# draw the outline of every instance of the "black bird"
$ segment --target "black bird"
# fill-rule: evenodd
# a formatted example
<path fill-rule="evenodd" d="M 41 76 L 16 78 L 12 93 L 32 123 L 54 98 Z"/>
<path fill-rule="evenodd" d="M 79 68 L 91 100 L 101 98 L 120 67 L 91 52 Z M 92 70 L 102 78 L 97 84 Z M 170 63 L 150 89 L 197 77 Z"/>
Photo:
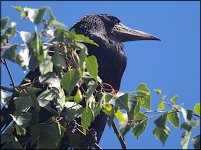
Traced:
<path fill-rule="evenodd" d="M 70 29 L 73 30 L 78 34 L 83 34 L 91 39 L 97 43 L 99 47 L 93 45 L 87 44 L 86 45 L 88 49 L 89 55 L 93 55 L 96 56 L 99 66 L 99 75 L 103 82 L 111 85 L 115 90 L 119 90 L 122 76 L 126 67 L 127 58 L 123 49 L 122 41 L 123 42 L 141 40 L 159 40 L 159 39 L 151 35 L 144 32 L 132 29 L 123 25 L 119 19 L 113 16 L 106 14 L 102 14 L 98 15 L 94 14 L 92 15 L 88 15 L 84 17 Z M 90 127 L 96 129 L 98 142 L 99 142 L 105 127 L 107 117 L 102 111 L 94 121 Z M 1 123 L 1 127 L 9 124 L 12 119 L 8 114 L 12 114 L 14 111 L 14 104 L 11 102 L 8 107 L 8 109 L 4 108 L 0 111 L 3 116 L 9 116 Z M 26 78 L 32 80 L 36 77 L 41 75 L 37 68 L 34 72 L 29 72 Z"/>

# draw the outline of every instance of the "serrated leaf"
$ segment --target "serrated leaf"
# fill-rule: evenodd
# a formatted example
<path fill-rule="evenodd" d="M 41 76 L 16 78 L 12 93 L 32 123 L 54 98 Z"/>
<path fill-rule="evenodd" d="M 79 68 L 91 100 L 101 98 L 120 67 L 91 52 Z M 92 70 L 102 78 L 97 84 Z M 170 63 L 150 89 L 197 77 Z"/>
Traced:
<path fill-rule="evenodd" d="M 194 147 L 194 149 L 200 149 L 200 135 L 198 135 L 192 138 L 192 143 Z"/>
<path fill-rule="evenodd" d="M 182 147 L 182 149 L 187 149 L 188 148 L 188 144 L 191 136 L 191 132 L 185 131 L 184 131 L 182 135 L 181 143 Z"/>
<path fill-rule="evenodd" d="M 157 93 L 155 94 L 159 94 L 159 96 L 162 92 L 162 90 L 158 89 L 153 90 Z"/>
<path fill-rule="evenodd" d="M 123 115 L 120 109 L 121 108 L 118 108 L 115 113 L 116 114 L 114 114 L 117 119 L 120 121 L 118 122 L 126 123 L 127 120 L 126 119 Z"/>
<path fill-rule="evenodd" d="M 164 100 L 163 99 L 161 100 L 160 101 L 158 105 L 158 110 L 164 110 Z"/>
<path fill-rule="evenodd" d="M 137 140 L 141 134 L 142 134 L 145 129 L 147 125 L 147 121 L 148 120 L 144 121 L 141 122 L 136 125 L 135 126 L 132 131 L 132 133 L 136 136 Z"/>
<path fill-rule="evenodd" d="M 177 101 L 179 97 L 177 95 L 173 96 L 170 100 L 172 102 L 176 102 Z"/>
<path fill-rule="evenodd" d="M 180 123 L 180 119 L 179 114 L 178 112 L 170 112 L 172 113 L 168 113 L 167 117 L 168 117 L 170 123 L 176 128 L 178 128 Z"/>
<path fill-rule="evenodd" d="M 140 107 L 144 107 L 145 109 L 150 110 L 151 108 L 151 96 L 150 95 L 146 95 L 144 96 L 140 97 L 142 96 L 138 97 L 138 101 L 140 105 Z"/>
<path fill-rule="evenodd" d="M 199 115 L 200 117 L 200 103 L 196 103 L 194 107 L 194 109 L 195 113 Z"/>
<path fill-rule="evenodd" d="M 91 109 L 89 107 L 85 107 L 85 108 L 81 116 L 81 123 L 83 127 L 83 131 L 86 136 L 86 132 L 88 128 L 91 124 L 93 116 L 92 115 Z"/>
<path fill-rule="evenodd" d="M 28 17 L 30 20 L 32 22 L 36 24 L 38 24 L 42 22 L 43 20 L 45 15 L 46 7 L 43 7 L 39 9 L 30 9 L 26 12 L 28 12 Z"/>
<path fill-rule="evenodd" d="M 150 93 L 150 90 L 148 89 L 146 84 L 145 83 L 141 83 L 135 90 L 140 96 L 143 95 L 148 95 L 149 97 Z"/>
<path fill-rule="evenodd" d="M 181 126 L 181 128 L 187 130 L 189 133 L 192 129 L 193 128 L 194 128 L 198 126 L 199 125 L 199 121 L 197 120 L 192 120 L 190 121 L 184 122 Z"/>
<path fill-rule="evenodd" d="M 170 132 L 170 129 L 166 126 L 162 127 L 164 128 L 158 127 L 156 127 L 153 131 L 153 133 L 163 144 L 164 145 L 167 139 Z"/>
<path fill-rule="evenodd" d="M 53 70 L 53 64 L 51 60 L 51 58 L 52 57 L 48 56 L 40 63 L 39 68 L 41 75 L 43 75 L 49 72 L 52 72 Z"/>
<path fill-rule="evenodd" d="M 54 95 L 52 91 L 47 89 L 48 90 L 43 91 L 37 98 L 38 101 L 40 106 L 43 107 L 45 107 L 48 103 L 54 99 Z"/>
<path fill-rule="evenodd" d="M 110 104 L 103 104 L 102 107 L 103 112 L 111 117 L 114 115 L 114 109 L 112 105 Z"/>
<path fill-rule="evenodd" d="M 166 126 L 167 112 L 165 113 L 159 117 L 159 118 L 154 121 L 154 122 L 158 128 L 159 127 L 164 128 Z"/>
<path fill-rule="evenodd" d="M 5 29 L 7 22 L 8 24 L 9 18 L 10 17 L 6 17 L 1 19 L 1 25 L 0 23 L 1 27 L 1 30 Z"/>
<path fill-rule="evenodd" d="M 22 40 L 25 44 L 29 44 L 32 40 L 34 36 L 34 34 L 29 32 L 24 31 L 20 31 L 20 36 L 22 39 Z"/>
<path fill-rule="evenodd" d="M 67 102 L 66 101 L 65 106 L 67 110 L 67 117 L 70 121 L 74 120 L 74 119 L 79 117 L 82 113 L 84 110 L 84 109 L 81 105 L 74 102 Z"/>
<path fill-rule="evenodd" d="M 129 100 L 129 95 L 130 97 L 129 93 L 126 93 L 117 98 L 116 103 L 118 107 L 126 109 L 128 112 L 129 110 L 128 102 Z"/>
<path fill-rule="evenodd" d="M 98 65 L 96 57 L 92 55 L 92 56 L 87 57 L 86 60 L 86 66 L 87 70 L 89 73 L 91 77 L 93 77 L 97 82 L 98 76 Z"/>
<path fill-rule="evenodd" d="M 143 113 L 139 112 L 137 113 L 135 113 L 134 116 L 134 120 L 137 122 L 141 122 L 145 120 L 147 120 L 148 117 L 146 117 L 148 116 Z"/>
<path fill-rule="evenodd" d="M 75 87 L 77 83 L 80 79 L 80 74 L 78 70 L 70 70 L 66 73 L 65 74 L 61 80 L 61 84 L 64 89 L 65 90 L 67 91 L 69 95 L 70 95 L 72 91 Z"/>

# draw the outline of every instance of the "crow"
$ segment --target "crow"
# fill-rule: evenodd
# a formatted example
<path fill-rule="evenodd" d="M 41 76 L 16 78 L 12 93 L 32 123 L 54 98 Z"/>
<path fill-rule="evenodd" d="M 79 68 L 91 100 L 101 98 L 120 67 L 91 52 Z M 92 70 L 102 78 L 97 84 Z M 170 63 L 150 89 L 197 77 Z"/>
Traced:
<path fill-rule="evenodd" d="M 88 37 L 98 44 L 99 47 L 89 44 L 85 44 L 88 49 L 88 54 L 96 56 L 99 67 L 98 72 L 99 77 L 103 80 L 101 81 L 112 86 L 115 90 L 119 91 L 122 76 L 126 67 L 127 60 L 123 46 L 122 42 L 142 40 L 161 40 L 147 33 L 140 31 L 132 29 L 126 26 L 117 18 L 111 15 L 105 14 L 93 14 L 85 16 L 73 26 L 70 30 L 74 30 L 78 34 L 82 34 Z M 105 127 L 107 119 L 107 116 L 101 111 L 100 113 L 93 122 L 90 128 L 94 128 L 97 133 L 97 143 L 99 143 Z M 1 111 L 1 115 L 4 116 L 4 120 L 1 123 L 1 128 L 7 126 L 12 120 L 9 114 L 13 114 L 15 107 L 12 100 L 6 109 L 5 106 Z M 31 71 L 27 74 L 26 78 L 33 80 L 40 75 L 38 67 L 35 71 Z M 35 85 L 36 87 L 40 87 L 40 85 Z M 45 116 L 41 112 L 40 115 Z M 85 144 L 83 147 L 87 147 Z"/>

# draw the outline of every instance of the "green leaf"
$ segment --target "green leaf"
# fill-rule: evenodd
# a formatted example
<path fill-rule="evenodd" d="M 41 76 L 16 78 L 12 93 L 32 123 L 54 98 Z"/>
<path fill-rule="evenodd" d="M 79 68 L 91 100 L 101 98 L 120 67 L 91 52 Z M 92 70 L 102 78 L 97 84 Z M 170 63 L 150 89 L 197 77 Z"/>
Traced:
<path fill-rule="evenodd" d="M 15 98 L 14 97 L 14 102 L 16 110 L 15 110 L 14 114 L 17 116 L 21 114 L 22 112 L 23 111 L 28 108 L 32 106 L 33 106 L 31 99 L 32 98 L 28 95 L 20 95 L 19 97 Z"/>
<path fill-rule="evenodd" d="M 36 24 L 38 24 L 42 22 L 43 20 L 45 15 L 46 7 L 43 7 L 39 9 L 30 9 L 26 12 L 28 12 L 28 17 L 30 20 L 32 22 Z"/>
<path fill-rule="evenodd" d="M 132 133 L 136 136 L 137 140 L 141 134 L 142 134 L 145 129 L 147 125 L 147 120 L 143 121 L 139 123 L 136 125 L 135 126 L 132 131 Z"/>
<path fill-rule="evenodd" d="M 22 7 L 18 6 L 12 6 L 16 11 L 21 12 L 23 10 Z"/>
<path fill-rule="evenodd" d="M 58 50 L 57 52 L 56 50 L 52 58 L 52 63 L 53 61 L 54 65 L 65 68 L 66 66 L 66 65 L 64 57 L 63 58 L 60 54 L 59 56 Z"/>
<path fill-rule="evenodd" d="M 162 92 L 160 89 L 155 89 L 154 92 L 155 90 L 156 94 L 160 95 Z"/>
<path fill-rule="evenodd" d="M 51 58 L 52 57 L 48 56 L 40 63 L 39 68 L 41 75 L 43 75 L 49 72 L 53 72 L 53 64 L 51 60 Z"/>
<path fill-rule="evenodd" d="M 87 85 L 87 92 L 86 93 L 87 99 L 91 97 L 98 86 L 98 84 L 93 80 L 92 80 L 88 82 Z M 86 83 L 86 82 L 85 81 L 85 83 Z"/>
<path fill-rule="evenodd" d="M 188 144 L 191 136 L 191 132 L 185 131 L 184 131 L 182 135 L 181 143 L 182 147 L 182 149 L 187 149 L 188 148 Z"/>
<path fill-rule="evenodd" d="M 194 107 L 194 109 L 195 113 L 199 115 L 200 117 L 200 103 L 196 103 Z"/>
<path fill-rule="evenodd" d="M 130 95 L 128 99 L 128 112 L 127 110 L 128 116 L 128 120 L 133 120 L 134 118 L 135 112 L 134 114 L 135 110 L 135 109 L 137 105 L 137 96 L 133 95 L 135 96 Z"/>
<path fill-rule="evenodd" d="M 177 112 L 170 112 L 172 113 L 168 113 L 167 117 L 168 117 L 170 123 L 176 128 L 180 127 L 179 126 L 180 120 L 179 113 Z"/>
<path fill-rule="evenodd" d="M 139 96 L 146 96 L 144 95 L 150 96 L 150 90 L 148 89 L 146 84 L 145 83 L 141 83 L 135 90 Z"/>
<path fill-rule="evenodd" d="M 22 40 L 25 44 L 29 44 L 33 39 L 34 38 L 34 34 L 29 32 L 24 31 L 20 31 L 20 36 L 22 39 Z"/>
<path fill-rule="evenodd" d="M 17 135 L 21 135 L 19 136 L 23 135 L 26 135 L 26 129 L 21 127 L 22 126 L 16 125 L 16 131 Z"/>
<path fill-rule="evenodd" d="M 114 114 L 117 119 L 120 121 L 118 122 L 126 123 L 127 120 L 126 119 L 123 115 L 120 109 L 121 108 L 118 108 L 115 113 L 116 114 Z"/>
<path fill-rule="evenodd" d="M 170 132 L 170 129 L 166 126 L 162 128 L 160 127 L 156 127 L 153 131 L 153 133 L 163 144 L 164 145 L 167 139 Z"/>
<path fill-rule="evenodd" d="M 126 109 L 128 112 L 129 108 L 128 106 L 129 96 L 130 96 L 129 93 L 126 93 L 117 98 L 116 103 L 118 107 Z"/>
<path fill-rule="evenodd" d="M 2 19 L 1 20 L 1 25 L 0 23 L 1 27 L 1 30 L 5 29 L 7 22 L 8 24 L 9 18 L 10 17 L 6 17 Z"/>
<path fill-rule="evenodd" d="M 84 109 L 81 105 L 74 102 L 67 102 L 66 101 L 65 106 L 67 110 L 67 116 L 68 120 L 72 121 L 73 120 L 76 118 L 77 118 L 83 113 Z"/>
<path fill-rule="evenodd" d="M 111 117 L 114 115 L 114 109 L 112 105 L 110 104 L 103 104 L 102 107 L 102 111 L 106 114 Z"/>
<path fill-rule="evenodd" d="M 54 99 L 54 95 L 52 91 L 47 89 L 48 90 L 43 91 L 37 98 L 38 101 L 40 106 L 43 107 L 45 107 L 48 103 Z"/>
<path fill-rule="evenodd" d="M 176 102 L 177 101 L 179 97 L 177 95 L 173 96 L 170 100 L 172 102 Z"/>
<path fill-rule="evenodd" d="M 78 103 L 82 100 L 82 94 L 80 90 L 78 89 L 75 96 L 74 95 L 74 100 L 77 104 Z"/>
<path fill-rule="evenodd" d="M 184 122 L 181 126 L 181 128 L 187 130 L 189 133 L 192 129 L 193 128 L 194 128 L 198 126 L 199 125 L 199 121 L 197 120 L 192 120 L 190 121 Z"/>
<path fill-rule="evenodd" d="M 91 124 L 92 120 L 92 116 L 93 118 L 91 110 L 89 107 L 85 107 L 85 108 L 81 116 L 81 123 L 83 127 L 83 131 L 86 136 L 86 131 Z"/>
<path fill-rule="evenodd" d="M 96 57 L 92 55 L 92 56 L 87 57 L 86 60 L 86 66 L 87 70 L 89 73 L 91 77 L 93 77 L 97 82 L 98 76 L 98 65 Z"/>
<path fill-rule="evenodd" d="M 11 45 L 8 49 L 3 52 L 2 57 L 7 59 L 15 63 L 16 63 L 22 67 L 27 67 L 23 65 L 25 64 L 25 63 L 21 55 L 17 53 L 16 54 L 17 44 L 13 44 L 15 45 Z"/>
<path fill-rule="evenodd" d="M 167 112 L 165 113 L 159 117 L 159 118 L 154 121 L 154 122 L 158 128 L 159 127 L 164 128 L 166 126 Z"/>
<path fill-rule="evenodd" d="M 164 110 L 164 100 L 163 99 L 161 100 L 160 101 L 158 105 L 158 110 L 161 111 L 159 110 Z"/>
<path fill-rule="evenodd" d="M 200 135 L 198 135 L 192 138 L 192 143 L 194 147 L 194 149 L 200 149 Z"/>
<path fill-rule="evenodd" d="M 70 70 L 66 73 L 65 74 L 64 76 L 61 80 L 61 84 L 64 89 L 65 90 L 67 91 L 69 95 L 70 95 L 72 91 L 76 85 L 77 83 L 80 79 L 80 74 L 78 70 Z"/>
<path fill-rule="evenodd" d="M 12 115 L 11 115 L 13 119 L 16 123 L 18 125 L 22 127 L 27 127 L 31 119 L 32 115 L 33 114 L 27 112 L 20 115 L 21 116 L 16 117 Z"/>
<path fill-rule="evenodd" d="M 5 34 L 7 34 L 9 36 L 15 36 L 16 34 L 16 23 L 15 22 L 11 22 L 10 26 L 5 30 Z"/>
<path fill-rule="evenodd" d="M 56 19 L 51 9 L 49 7 L 49 22 L 50 22 Z"/>
<path fill-rule="evenodd" d="M 148 116 L 143 113 L 139 112 L 137 113 L 135 113 L 134 116 L 134 120 L 137 122 L 141 122 L 145 120 L 147 120 L 148 117 L 146 117 Z"/>

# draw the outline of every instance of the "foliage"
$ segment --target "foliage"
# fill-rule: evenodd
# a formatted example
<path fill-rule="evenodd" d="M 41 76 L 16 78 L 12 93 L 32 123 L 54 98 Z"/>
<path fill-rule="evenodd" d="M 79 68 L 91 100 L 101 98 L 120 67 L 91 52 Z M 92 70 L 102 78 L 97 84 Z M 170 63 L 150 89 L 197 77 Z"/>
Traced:
<path fill-rule="evenodd" d="M 125 136 L 130 129 L 131 129 L 134 136 L 138 139 L 145 130 L 148 124 L 148 120 L 156 118 L 154 122 L 155 126 L 153 133 L 164 145 L 170 133 L 170 129 L 167 124 L 167 119 L 174 128 L 181 127 L 184 131 L 181 137 L 182 148 L 187 149 L 191 136 L 192 130 L 200 125 L 200 121 L 194 117 L 200 118 L 200 103 L 195 104 L 194 110 L 187 110 L 180 105 L 175 104 L 179 96 L 176 95 L 168 100 L 159 88 L 154 90 L 161 98 L 156 111 L 152 110 L 151 104 L 152 100 L 151 93 L 146 84 L 142 83 L 137 86 L 134 92 L 128 92 L 124 93 L 115 91 L 112 86 L 102 82 L 98 75 L 98 64 L 95 56 L 88 56 L 87 49 L 84 43 L 92 44 L 98 46 L 95 42 L 83 35 L 79 35 L 72 31 L 67 30 L 63 24 L 56 20 L 50 8 L 44 7 L 37 9 L 16 7 L 12 6 L 20 13 L 22 20 L 29 20 L 33 23 L 35 30 L 34 34 L 27 31 L 17 31 L 15 21 L 8 25 L 9 17 L 1 19 L 1 47 L 3 50 L 1 55 L 2 63 L 6 65 L 5 61 L 9 60 L 21 66 L 23 70 L 34 70 L 38 67 L 41 74 L 36 81 L 30 81 L 25 79 L 26 83 L 14 88 L 4 88 L 4 90 L 10 89 L 19 96 L 13 98 L 16 110 L 12 116 L 14 123 L 1 133 L 1 139 L 2 148 L 26 148 L 30 141 L 32 146 L 39 149 L 44 148 L 58 148 L 61 140 L 66 132 L 74 133 L 77 130 L 83 132 L 85 137 L 90 130 L 89 127 L 98 114 L 102 111 L 108 116 L 108 125 L 111 126 L 113 120 L 116 118 L 120 124 L 120 138 Z M 38 119 L 39 112 L 43 107 L 53 113 L 50 119 L 42 123 Z M 192 137 L 192 142 L 195 148 L 200 148 L 200 135 Z M 24 43 L 20 44 L 11 43 L 10 39 L 16 36 L 18 33 Z M 19 138 L 26 135 L 29 129 L 31 137 L 21 143 Z M 10 96 L 6 93 L 2 91 L 3 95 L 2 97 L 6 104 Z M 46 91 L 34 85 L 37 82 L 44 86 L 47 86 Z M 81 124 L 76 128 L 75 126 L 77 118 L 81 118 Z M 43 29 L 39 30 L 39 25 L 44 25 Z M 167 110 L 166 106 L 170 106 L 171 110 Z M 155 111 L 156 115 L 149 115 Z M 22 47 L 20 53 L 18 50 Z M 72 136 L 72 138 L 80 138 Z M 181 119 L 181 114 L 184 119 Z M 53 105 L 55 109 L 50 106 Z"/>

